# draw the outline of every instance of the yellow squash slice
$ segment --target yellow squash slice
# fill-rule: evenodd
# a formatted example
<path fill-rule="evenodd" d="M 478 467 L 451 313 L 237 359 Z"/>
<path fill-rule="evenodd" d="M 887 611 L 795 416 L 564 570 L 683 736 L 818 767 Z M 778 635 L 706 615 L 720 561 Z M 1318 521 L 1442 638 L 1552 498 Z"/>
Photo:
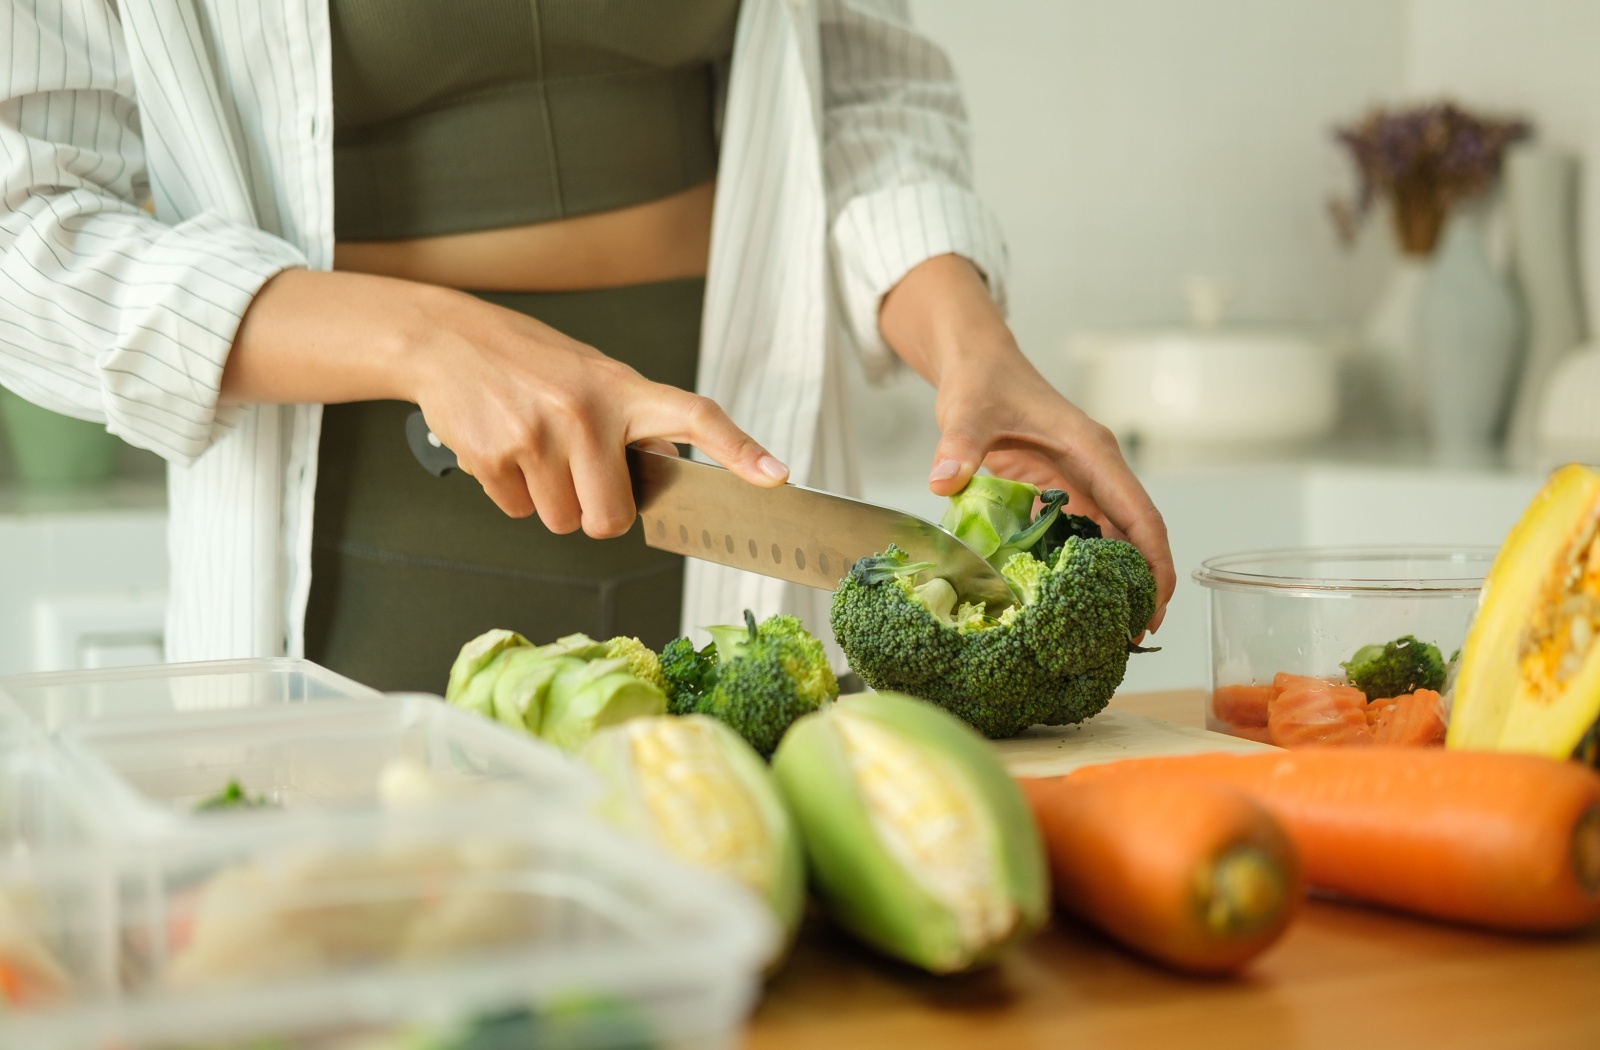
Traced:
<path fill-rule="evenodd" d="M 1539 753 L 1559 758 L 1569 757 L 1600 714 L 1600 471 L 1570 464 L 1555 472 L 1523 513 L 1498 554 L 1484 585 L 1480 606 L 1464 646 L 1454 692 L 1454 706 L 1446 744 L 1451 747 Z"/>

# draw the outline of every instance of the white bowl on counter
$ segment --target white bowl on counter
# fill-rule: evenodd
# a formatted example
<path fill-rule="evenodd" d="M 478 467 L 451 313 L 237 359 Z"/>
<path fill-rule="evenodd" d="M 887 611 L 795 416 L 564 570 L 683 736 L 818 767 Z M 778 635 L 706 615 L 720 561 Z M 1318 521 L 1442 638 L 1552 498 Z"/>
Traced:
<path fill-rule="evenodd" d="M 1122 438 L 1156 442 L 1253 443 L 1267 444 L 1303 442 L 1327 436 L 1334 424 L 1338 408 L 1338 384 L 1335 357 L 1331 349 L 1308 336 L 1292 332 L 1223 327 L 1079 335 L 1068 342 L 1067 355 L 1080 371 L 1081 407 Z"/>

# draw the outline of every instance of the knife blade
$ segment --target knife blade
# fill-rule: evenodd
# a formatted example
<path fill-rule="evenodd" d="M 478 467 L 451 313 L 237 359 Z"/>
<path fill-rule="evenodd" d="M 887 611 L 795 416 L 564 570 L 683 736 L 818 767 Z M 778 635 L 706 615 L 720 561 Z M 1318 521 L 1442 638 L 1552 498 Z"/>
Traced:
<path fill-rule="evenodd" d="M 768 489 L 753 485 L 721 467 L 629 446 L 627 460 L 645 541 L 651 547 L 825 590 L 832 590 L 858 559 L 896 545 L 914 561 L 933 562 L 929 574 L 947 578 L 961 598 L 996 608 L 1014 604 L 1017 599 L 999 573 L 972 549 L 942 527 L 909 514 L 851 498 L 791 484 Z M 428 430 L 418 411 L 407 422 L 407 439 L 417 460 L 432 473 L 440 477 L 457 465 L 453 454 Z"/>
<path fill-rule="evenodd" d="M 771 488 L 756 487 L 721 467 L 630 447 L 627 456 L 646 543 L 653 547 L 831 591 L 860 557 L 883 551 L 893 543 L 915 560 L 935 563 L 929 574 L 946 577 L 963 599 L 1001 607 L 1017 601 L 1002 577 L 978 554 L 940 526 L 890 508 L 792 484 Z"/>

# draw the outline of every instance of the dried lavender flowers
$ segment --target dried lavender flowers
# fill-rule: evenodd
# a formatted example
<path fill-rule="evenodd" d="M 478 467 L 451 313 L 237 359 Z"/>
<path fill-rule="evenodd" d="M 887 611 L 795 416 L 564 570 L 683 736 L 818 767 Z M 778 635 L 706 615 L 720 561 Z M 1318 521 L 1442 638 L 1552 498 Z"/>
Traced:
<path fill-rule="evenodd" d="M 1373 110 L 1358 124 L 1335 129 L 1336 138 L 1348 147 L 1357 170 L 1358 184 L 1355 202 L 1335 201 L 1332 207 L 1335 223 L 1346 240 L 1353 238 L 1356 227 L 1379 195 L 1391 197 L 1397 237 L 1403 252 L 1424 256 L 1432 251 L 1452 205 L 1486 191 L 1496 180 L 1506 146 L 1530 135 L 1530 125 L 1523 120 L 1483 118 L 1469 113 L 1446 101 L 1404 110 Z"/>

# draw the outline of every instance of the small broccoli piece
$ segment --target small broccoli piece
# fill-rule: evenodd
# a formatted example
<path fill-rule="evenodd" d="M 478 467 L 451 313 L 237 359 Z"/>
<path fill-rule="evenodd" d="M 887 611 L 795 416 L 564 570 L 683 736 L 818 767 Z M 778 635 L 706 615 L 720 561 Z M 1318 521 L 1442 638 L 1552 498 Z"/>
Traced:
<path fill-rule="evenodd" d="M 1341 664 L 1350 683 L 1363 692 L 1369 701 L 1403 695 L 1419 689 L 1442 691 L 1446 678 L 1446 662 L 1438 648 L 1411 635 L 1405 635 L 1386 644 L 1367 645 L 1357 650 L 1351 659 Z"/>
<path fill-rule="evenodd" d="M 745 625 L 709 627 L 714 642 L 697 652 L 686 637 L 671 642 L 662 653 L 662 670 L 668 683 L 669 711 L 675 714 L 701 713 L 724 721 L 764 756 L 770 756 L 790 724 L 838 696 L 838 684 L 820 642 L 808 633 L 795 616 L 772 616 L 758 625 L 748 610 Z"/>
<path fill-rule="evenodd" d="M 715 685 L 717 674 L 716 648 L 714 642 L 697 651 L 688 637 L 680 637 L 667 644 L 660 656 L 660 666 L 667 685 L 668 713 L 678 715 L 694 713 L 701 697 Z"/>
<path fill-rule="evenodd" d="M 263 795 L 252 796 L 246 792 L 238 780 L 230 779 L 224 788 L 195 805 L 195 812 L 200 813 L 240 809 L 280 808 L 277 803 Z"/>
<path fill-rule="evenodd" d="M 1155 584 L 1149 568 L 1131 544 L 1103 538 L 1088 519 L 1063 524 L 1066 494 L 1054 490 L 1042 494 L 1038 518 L 992 547 L 991 558 L 1010 550 L 998 567 L 1019 601 L 991 617 L 978 606 L 962 604 L 947 580 L 923 578 L 932 565 L 913 562 L 897 547 L 860 559 L 835 592 L 831 618 L 836 637 L 856 673 L 872 688 L 900 691 L 943 706 L 991 738 L 1011 736 L 1034 724 L 1077 723 L 1101 710 L 1122 680 L 1134 635 L 1145 628 L 1155 608 Z M 993 511 L 985 520 L 992 526 L 1003 514 Z M 954 517 L 960 493 L 945 520 Z M 1015 505 L 1001 502 L 1002 510 L 1015 511 Z"/>

